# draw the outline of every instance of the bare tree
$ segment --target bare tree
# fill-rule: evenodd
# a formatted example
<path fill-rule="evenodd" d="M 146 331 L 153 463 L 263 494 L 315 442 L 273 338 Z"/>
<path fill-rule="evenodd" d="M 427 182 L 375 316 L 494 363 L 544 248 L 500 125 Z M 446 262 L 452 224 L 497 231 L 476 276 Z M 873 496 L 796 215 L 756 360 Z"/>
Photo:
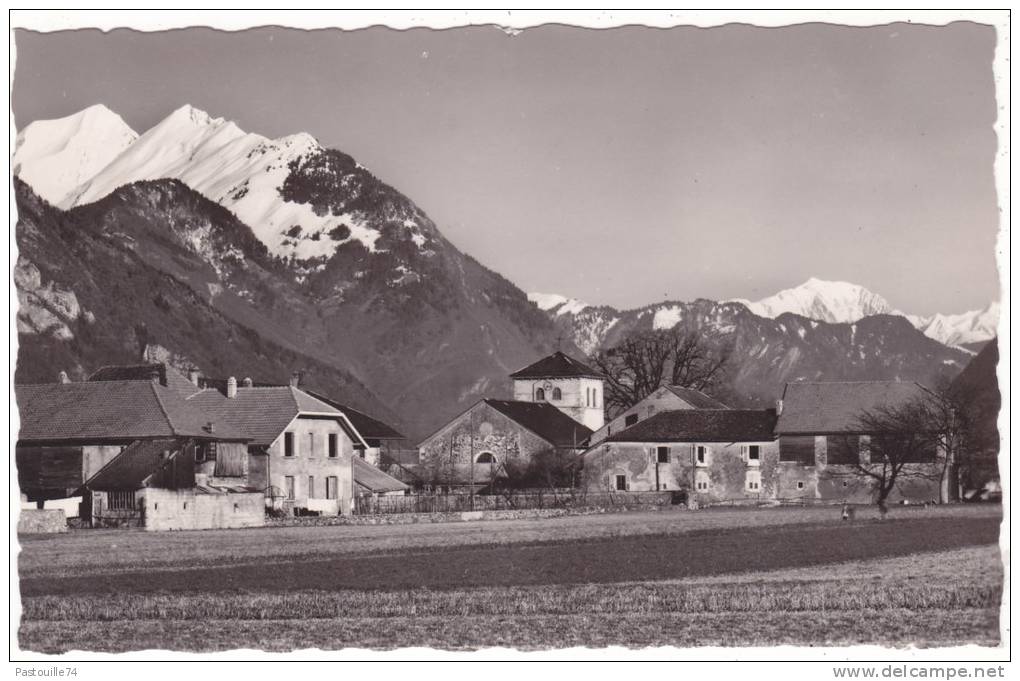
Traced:
<path fill-rule="evenodd" d="M 827 469 L 827 475 L 838 477 L 845 475 L 857 477 L 869 482 L 875 493 L 875 501 L 884 515 L 887 499 L 896 487 L 907 479 L 943 480 L 949 460 L 944 444 L 950 436 L 940 431 L 932 394 L 904 404 L 863 411 L 843 443 L 852 451 L 857 451 L 855 443 L 863 433 L 869 437 L 864 457 L 850 458 L 839 463 L 846 464 L 844 469 Z"/>
<path fill-rule="evenodd" d="M 676 328 L 668 330 L 656 330 L 633 335 L 616 347 L 595 354 L 589 359 L 605 376 L 605 395 L 607 406 L 623 409 L 633 406 L 663 385 L 674 385 L 702 390 L 717 384 L 722 377 L 730 356 L 730 348 L 725 345 L 721 351 L 715 352 L 696 335 Z"/>

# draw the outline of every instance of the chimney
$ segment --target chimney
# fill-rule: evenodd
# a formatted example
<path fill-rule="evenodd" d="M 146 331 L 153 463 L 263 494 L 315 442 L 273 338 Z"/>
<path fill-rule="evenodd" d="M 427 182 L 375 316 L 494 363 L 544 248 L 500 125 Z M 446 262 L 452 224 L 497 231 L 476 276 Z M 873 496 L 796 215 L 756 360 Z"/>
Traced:
<path fill-rule="evenodd" d="M 58 383 L 63 384 L 67 384 L 71 382 L 67 372 L 63 370 L 59 372 L 57 379 Z"/>
<path fill-rule="evenodd" d="M 243 387 L 248 388 L 254 387 L 253 386 L 253 382 L 251 378 L 249 377 L 245 377 L 242 382 Z"/>
<path fill-rule="evenodd" d="M 782 415 L 783 407 L 783 399 L 778 399 L 775 403 L 775 409 L 777 416 Z"/>
<path fill-rule="evenodd" d="M 235 377 L 232 376 L 227 379 L 227 389 L 226 396 L 229 398 L 235 398 L 237 394 L 237 381 Z"/>
<path fill-rule="evenodd" d="M 195 367 L 191 367 L 188 371 L 188 379 L 194 386 L 199 387 L 200 371 Z"/>
<path fill-rule="evenodd" d="M 296 371 L 292 373 L 290 380 L 290 386 L 296 388 L 300 386 L 302 376 L 300 371 Z"/>

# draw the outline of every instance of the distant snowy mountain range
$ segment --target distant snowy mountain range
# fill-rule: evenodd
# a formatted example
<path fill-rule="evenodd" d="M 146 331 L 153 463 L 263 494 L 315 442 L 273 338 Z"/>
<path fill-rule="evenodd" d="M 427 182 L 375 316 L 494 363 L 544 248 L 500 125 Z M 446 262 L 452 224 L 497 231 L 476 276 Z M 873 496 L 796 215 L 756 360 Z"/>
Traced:
<path fill-rule="evenodd" d="M 802 284 L 757 301 L 734 299 L 721 302 L 742 304 L 758 316 L 774 319 L 785 313 L 791 313 L 815 320 L 831 323 L 853 323 L 872 315 L 896 315 L 905 317 L 928 337 L 950 346 L 963 346 L 988 341 L 997 334 L 999 303 L 994 302 L 985 308 L 953 315 L 939 314 L 928 316 L 911 315 L 895 310 L 883 297 L 860 286 L 851 283 L 810 278 Z M 528 298 L 540 308 L 553 316 L 576 315 L 591 306 L 577 299 L 554 294 L 531 293 Z M 670 328 L 680 321 L 677 315 L 678 307 L 673 303 L 661 303 L 654 306 L 655 328 Z M 608 328 L 605 317 L 612 308 L 598 308 L 603 310 L 602 325 Z"/>

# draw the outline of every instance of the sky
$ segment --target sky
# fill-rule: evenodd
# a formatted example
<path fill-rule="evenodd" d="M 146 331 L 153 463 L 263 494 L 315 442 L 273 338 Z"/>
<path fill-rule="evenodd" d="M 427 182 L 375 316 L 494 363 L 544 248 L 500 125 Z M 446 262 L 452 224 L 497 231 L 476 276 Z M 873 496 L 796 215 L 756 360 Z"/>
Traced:
<path fill-rule="evenodd" d="M 998 223 L 993 164 L 995 153 L 994 28 L 970 23 L 937 27 L 902 24 L 862 28 L 815 24 L 778 28 L 731 25 L 715 28 L 625 28 L 598 30 L 549 25 L 511 35 L 489 26 L 442 30 L 300 30 L 271 27 L 231 33 L 204 28 L 157 32 L 79 30 L 48 33 L 17 31 L 12 105 L 17 126 L 70 114 L 103 102 L 140 133 L 185 103 L 235 121 L 242 129 L 273 137 L 304 131 L 347 153 L 417 203 L 455 245 L 528 291 L 557 293 L 624 309 L 670 300 L 760 298 L 814 277 L 855 282 L 885 297 L 894 307 L 914 314 L 951 313 L 985 306 L 1000 295 L 994 252 Z"/>

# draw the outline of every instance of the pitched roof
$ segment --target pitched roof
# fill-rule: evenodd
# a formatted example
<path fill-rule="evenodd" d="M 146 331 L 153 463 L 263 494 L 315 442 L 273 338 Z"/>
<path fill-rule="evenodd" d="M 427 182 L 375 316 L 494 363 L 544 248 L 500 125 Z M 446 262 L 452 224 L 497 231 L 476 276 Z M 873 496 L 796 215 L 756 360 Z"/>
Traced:
<path fill-rule="evenodd" d="M 106 381 L 21 385 L 15 386 L 21 424 L 19 441 L 92 441 L 179 437 L 192 437 L 223 440 L 245 440 L 244 436 L 216 417 L 185 401 L 177 393 L 150 380 L 138 381 Z M 209 422 L 215 423 L 213 433 L 206 428 Z"/>
<path fill-rule="evenodd" d="M 407 440 L 405 436 L 387 424 L 357 410 L 314 391 L 307 391 L 310 395 L 338 409 L 344 413 L 362 436 L 367 439 L 386 440 Z"/>
<path fill-rule="evenodd" d="M 721 402 L 711 397 L 700 390 L 678 386 L 666 386 L 667 389 L 675 395 L 689 404 L 695 409 L 728 409 L 729 407 Z"/>
<path fill-rule="evenodd" d="M 776 414 L 774 410 L 690 409 L 661 412 L 609 437 L 607 441 L 620 442 L 765 442 L 775 440 Z"/>
<path fill-rule="evenodd" d="M 168 367 L 165 363 L 147 363 L 134 365 L 113 365 L 101 367 L 88 377 L 88 381 L 95 381 L 152 380 L 153 375 L 157 376 L 160 384 L 173 390 L 183 397 L 189 396 L 200 390 L 188 378 L 172 367 Z"/>
<path fill-rule="evenodd" d="M 513 379 L 529 379 L 575 377 L 603 378 L 601 373 L 559 351 L 556 352 L 510 375 Z"/>
<path fill-rule="evenodd" d="M 367 490 L 373 492 L 388 492 L 406 490 L 409 486 L 368 463 L 359 457 L 353 457 L 353 475 L 355 483 Z"/>
<path fill-rule="evenodd" d="M 556 447 L 578 447 L 591 436 L 593 431 L 548 403 L 486 399 L 483 402 Z"/>
<path fill-rule="evenodd" d="M 302 413 L 335 415 L 355 442 L 361 442 L 361 436 L 357 431 L 350 428 L 338 409 L 292 386 L 274 386 L 270 387 L 238 387 L 235 398 L 228 398 L 215 389 L 206 389 L 188 398 L 187 402 L 216 415 L 250 438 L 253 445 L 271 445 L 296 416 Z"/>
<path fill-rule="evenodd" d="M 161 439 L 157 440 L 137 441 L 127 447 L 82 485 L 91 489 L 104 491 L 113 490 L 136 490 L 145 486 L 146 480 L 158 472 L 166 465 L 173 465 L 173 459 L 178 456 L 181 450 L 180 441 L 172 439 Z"/>
<path fill-rule="evenodd" d="M 854 428 L 863 412 L 902 405 L 928 394 L 928 390 L 918 383 L 910 381 L 864 381 L 860 382 L 802 382 L 788 383 L 784 390 L 777 430 L 780 434 L 818 434 L 844 432 Z"/>

